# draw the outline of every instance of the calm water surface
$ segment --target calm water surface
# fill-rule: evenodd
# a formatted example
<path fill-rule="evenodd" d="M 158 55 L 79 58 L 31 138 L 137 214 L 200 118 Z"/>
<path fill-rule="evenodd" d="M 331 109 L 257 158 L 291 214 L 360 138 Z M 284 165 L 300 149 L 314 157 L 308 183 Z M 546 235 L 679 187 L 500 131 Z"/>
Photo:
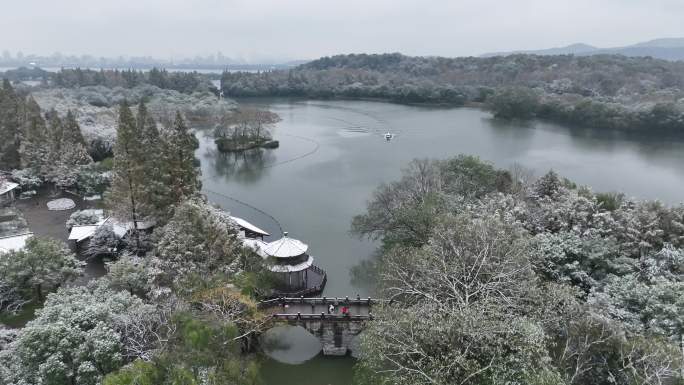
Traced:
<path fill-rule="evenodd" d="M 274 128 L 274 137 L 280 141 L 280 148 L 273 150 L 259 150 L 239 155 L 218 155 L 211 139 L 202 136 L 198 156 L 201 160 L 205 192 L 211 201 L 267 230 L 277 239 L 283 230 L 308 244 L 317 265 L 328 272 L 328 282 L 324 296 L 372 296 L 370 285 L 350 276 L 351 268 L 370 257 L 375 247 L 373 243 L 356 239 L 348 234 L 352 217 L 364 211 L 365 203 L 379 183 L 395 181 L 409 161 L 415 158 L 444 158 L 461 153 L 474 154 L 503 168 L 518 163 L 540 174 L 552 169 L 580 184 L 591 185 L 595 191 L 622 191 L 631 196 L 675 203 L 684 201 L 684 147 L 681 140 L 654 138 L 590 129 L 571 129 L 544 122 L 521 124 L 496 122 L 483 110 L 465 108 L 451 109 L 405 106 L 375 102 L 345 101 L 297 101 L 260 99 L 243 101 L 264 106 L 279 114 L 283 120 Z M 267 336 L 271 340 L 280 340 L 282 344 L 266 344 L 270 357 L 264 361 L 264 377 L 268 385 L 307 384 L 349 384 L 354 361 L 350 358 L 330 359 L 319 356 L 316 341 L 302 329 L 278 329 Z M 396 137 L 389 142 L 384 139 L 385 132 L 392 132 Z"/>

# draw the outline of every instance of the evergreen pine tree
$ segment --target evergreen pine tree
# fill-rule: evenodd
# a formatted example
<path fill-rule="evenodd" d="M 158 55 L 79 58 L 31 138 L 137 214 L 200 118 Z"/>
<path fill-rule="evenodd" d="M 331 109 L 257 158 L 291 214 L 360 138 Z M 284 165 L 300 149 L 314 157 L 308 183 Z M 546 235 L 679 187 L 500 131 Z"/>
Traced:
<path fill-rule="evenodd" d="M 47 138 L 46 143 L 46 149 L 48 154 L 47 161 L 43 167 L 44 171 L 43 174 L 46 180 L 52 182 L 61 187 L 68 187 L 61 183 L 56 183 L 61 179 L 59 174 L 64 171 L 60 162 L 62 143 L 63 126 L 62 121 L 54 109 L 46 114 L 47 120 L 47 127 L 46 134 Z"/>
<path fill-rule="evenodd" d="M 64 120 L 64 123 L 62 140 L 67 143 L 76 144 L 80 144 L 85 147 L 86 143 L 81 131 L 80 126 L 77 121 L 74 113 L 69 109 Z"/>
<path fill-rule="evenodd" d="M 20 157 L 19 153 L 20 143 L 20 128 L 21 126 L 20 113 L 22 101 L 16 94 L 9 81 L 4 78 L 2 87 L 0 90 L 0 169 L 4 169 L 8 170 L 20 167 Z"/>
<path fill-rule="evenodd" d="M 199 172 L 195 164 L 194 152 L 196 144 L 196 139 L 189 130 L 180 112 L 177 111 L 173 126 L 169 129 L 168 136 L 165 145 L 165 157 L 169 172 L 170 183 L 173 203 L 177 204 L 194 195 L 200 190 L 201 184 Z"/>
<path fill-rule="evenodd" d="M 21 168 L 30 168 L 41 176 L 45 176 L 48 171 L 50 152 L 49 137 L 46 123 L 41 114 L 40 107 L 32 97 L 27 99 L 24 115 L 24 132 L 20 148 Z"/>
<path fill-rule="evenodd" d="M 45 174 L 47 180 L 53 182 L 56 187 L 64 188 L 72 186 L 76 183 L 77 177 L 81 166 L 91 163 L 92 159 L 85 148 L 79 126 L 74 117 L 70 112 L 65 120 L 60 119 L 56 111 L 48 112 L 49 123 L 48 128 L 48 135 L 49 139 L 47 146 L 49 153 L 48 162 L 45 166 L 46 173 Z"/>
<path fill-rule="evenodd" d="M 137 245 L 140 249 L 140 242 L 137 223 L 144 215 L 145 185 L 148 181 L 142 158 L 145 150 L 139 141 L 139 127 L 127 103 L 123 102 L 120 107 L 119 116 L 119 124 L 117 130 L 117 140 L 114 150 L 114 163 L 112 183 L 107 198 L 109 207 L 119 218 L 131 220 L 134 226 L 134 236 Z"/>
<path fill-rule="evenodd" d="M 147 214 L 154 217 L 155 219 L 163 221 L 170 217 L 172 213 L 171 187 L 165 160 L 163 156 L 162 143 L 159 130 L 156 122 L 143 103 L 141 102 L 138 107 L 137 121 L 140 144 L 144 150 L 142 154 L 141 162 L 144 166 L 147 177 L 145 188 L 145 199 L 143 203 Z"/>
<path fill-rule="evenodd" d="M 127 106 L 122 107 L 115 151 L 115 161 L 113 181 L 109 199 L 112 206 L 119 205 L 118 212 L 129 218 L 134 216 L 138 218 L 153 219 L 162 224 L 173 215 L 174 207 L 179 203 L 195 194 L 200 186 L 197 170 L 194 166 L 194 152 L 195 142 L 180 114 L 177 114 L 175 125 L 168 134 L 169 140 L 162 140 L 157 124 L 144 104 L 140 103 L 137 110 L 137 115 L 134 119 L 130 110 Z"/>

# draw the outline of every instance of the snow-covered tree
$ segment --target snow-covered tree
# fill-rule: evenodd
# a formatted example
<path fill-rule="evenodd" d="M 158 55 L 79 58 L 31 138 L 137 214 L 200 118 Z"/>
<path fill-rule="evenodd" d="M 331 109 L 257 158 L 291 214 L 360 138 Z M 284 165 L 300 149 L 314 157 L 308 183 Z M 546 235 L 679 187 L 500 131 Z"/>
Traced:
<path fill-rule="evenodd" d="M 111 287 L 116 290 L 125 290 L 129 292 L 133 295 L 144 296 L 149 288 L 148 280 L 150 275 L 147 266 L 147 260 L 129 253 L 123 253 L 116 261 L 107 263 L 107 274 L 106 279 Z"/>
<path fill-rule="evenodd" d="M 97 229 L 91 238 L 84 252 L 85 255 L 90 258 L 97 257 L 111 257 L 116 255 L 121 245 L 122 241 L 114 232 L 113 227 L 110 223 L 106 223 Z"/>
<path fill-rule="evenodd" d="M 535 236 L 533 244 L 532 261 L 536 271 L 546 279 L 566 283 L 579 287 L 588 293 L 593 287 L 601 286 L 601 282 L 609 275 L 625 275 L 635 272 L 638 268 L 638 261 L 627 257 L 620 253 L 614 238 L 602 238 L 590 232 L 583 236 L 573 232 L 564 231 L 557 233 L 542 233 Z"/>
<path fill-rule="evenodd" d="M 125 292 L 113 291 L 102 285 L 94 285 L 90 287 L 74 287 L 60 290 L 49 295 L 45 304 L 39 315 L 24 328 L 12 347 L 16 370 L 10 383 L 43 384 L 68 384 L 91 385 L 99 384 L 103 376 L 119 368 L 131 359 L 126 353 L 126 345 L 136 333 L 128 326 L 131 317 L 135 318 L 141 315 L 155 312 L 154 307 L 143 303 L 140 299 Z"/>
<path fill-rule="evenodd" d="M 81 131 L 80 126 L 77 121 L 74 113 L 72 110 L 68 110 L 65 118 L 63 122 L 63 133 L 61 139 L 64 143 L 87 145 Z"/>
<path fill-rule="evenodd" d="M 79 168 L 79 170 L 76 181 L 76 187 L 79 192 L 85 196 L 96 195 L 102 195 L 111 184 L 111 171 L 96 162 Z"/>
<path fill-rule="evenodd" d="M 142 148 L 138 160 L 145 171 L 145 182 L 141 187 L 143 193 L 141 197 L 142 212 L 147 216 L 160 220 L 168 218 L 173 209 L 170 195 L 170 191 L 173 187 L 170 183 L 168 164 L 164 158 L 162 141 L 157 123 L 143 102 L 138 104 L 136 120 L 137 124 L 138 145 Z"/>
<path fill-rule="evenodd" d="M 117 130 L 117 139 L 114 154 L 114 164 L 112 184 L 107 197 L 108 205 L 117 216 L 125 221 L 132 221 L 134 225 L 134 237 L 138 238 L 138 231 L 137 227 L 138 221 L 145 217 L 145 185 L 147 181 L 145 166 L 142 160 L 145 149 L 140 146 L 140 137 L 138 125 L 128 105 L 124 101 L 119 110 L 119 122 Z"/>
<path fill-rule="evenodd" d="M 104 218 L 102 216 L 102 211 L 97 209 L 86 209 L 75 211 L 70 215 L 66 222 L 66 227 L 69 231 L 73 226 L 78 225 L 93 225 L 97 223 Z"/>
<path fill-rule="evenodd" d="M 48 163 L 45 167 L 44 177 L 49 181 L 55 184 L 56 187 L 65 188 L 75 185 L 81 167 L 93 162 L 87 151 L 80 131 L 80 127 L 71 113 L 67 114 L 68 122 L 66 122 L 58 116 L 57 112 L 53 110 L 48 113 Z"/>
<path fill-rule="evenodd" d="M 58 288 L 81 274 L 84 263 L 78 260 L 75 256 L 62 242 L 48 238 L 31 237 L 26 242 L 25 249 L 18 251 L 12 251 L 0 254 L 0 280 L 21 292 L 23 296 L 42 301 L 46 293 Z"/>
<path fill-rule="evenodd" d="M 177 112 L 172 126 L 166 130 L 167 137 L 165 143 L 165 160 L 169 175 L 169 183 L 172 195 L 171 199 L 174 204 L 178 204 L 184 200 L 194 196 L 200 190 L 201 186 L 199 171 L 195 164 L 194 150 L 195 150 L 196 139 L 189 130 L 180 112 Z"/>
<path fill-rule="evenodd" d="M 22 190 L 27 191 L 35 189 L 41 186 L 43 182 L 38 174 L 37 174 L 31 169 L 22 169 L 20 170 L 13 170 L 11 174 L 11 179 L 20 185 Z"/>
<path fill-rule="evenodd" d="M 535 185 L 534 188 L 536 195 L 540 197 L 553 197 L 561 191 L 562 186 L 562 182 L 560 178 L 557 173 L 551 170 L 539 179 Z"/>
<path fill-rule="evenodd" d="M 25 119 L 23 132 L 24 132 L 20 150 L 22 168 L 30 168 L 39 175 L 43 176 L 47 174 L 51 166 L 50 162 L 51 144 L 50 137 L 47 125 L 41 113 L 40 107 L 34 99 L 30 97 L 26 103 Z"/>
<path fill-rule="evenodd" d="M 20 167 L 20 149 L 22 125 L 22 116 L 21 112 L 24 102 L 15 92 L 8 79 L 3 79 L 2 86 L 0 89 L 0 169 L 9 170 Z"/>
<path fill-rule="evenodd" d="M 154 235 L 156 242 L 154 253 L 155 257 L 156 284 L 163 286 L 173 286 L 180 280 L 192 275 L 205 279 L 213 275 L 230 274 L 235 272 L 242 252 L 242 247 L 237 235 L 237 229 L 227 213 L 213 207 L 200 199 L 191 199 L 180 205 L 175 211 L 174 215 L 165 226 L 155 229 Z"/>

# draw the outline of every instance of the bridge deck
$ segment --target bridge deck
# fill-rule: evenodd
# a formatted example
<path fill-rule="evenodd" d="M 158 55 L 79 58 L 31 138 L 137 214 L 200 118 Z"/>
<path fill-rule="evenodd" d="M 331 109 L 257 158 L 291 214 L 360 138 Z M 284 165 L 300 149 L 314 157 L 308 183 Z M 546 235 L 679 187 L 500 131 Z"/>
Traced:
<path fill-rule="evenodd" d="M 301 298 L 282 298 L 263 302 L 259 305 L 263 310 L 280 319 L 292 320 L 296 320 L 298 315 L 302 319 L 320 319 L 345 320 L 365 320 L 371 317 L 373 302 L 367 299 L 359 299 L 347 300 L 343 299 Z M 344 306 L 348 307 L 348 315 L 343 315 L 342 310 Z M 329 313 L 329 308 L 331 304 L 334 306 L 333 312 Z"/>

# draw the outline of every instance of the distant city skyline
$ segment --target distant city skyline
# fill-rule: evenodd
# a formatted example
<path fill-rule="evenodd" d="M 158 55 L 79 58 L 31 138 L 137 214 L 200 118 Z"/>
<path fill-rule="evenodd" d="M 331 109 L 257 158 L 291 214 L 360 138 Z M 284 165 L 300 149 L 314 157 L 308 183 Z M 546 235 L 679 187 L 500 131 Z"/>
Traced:
<path fill-rule="evenodd" d="M 415 0 L 392 0 L 328 2 L 311 0 L 282 1 L 270 0 L 200 0 L 192 2 L 177 0 L 121 0 L 117 2 L 65 0 L 55 2 L 24 0 L 3 5 L 5 18 L 0 26 L 0 34 L 6 37 L 0 44 L 0 50 L 47 56 L 59 51 L 66 55 L 91 55 L 95 57 L 151 57 L 168 61 L 221 53 L 227 58 L 244 63 L 270 63 L 312 59 L 336 54 L 400 52 L 408 55 L 447 56 L 476 56 L 488 52 L 550 48 L 581 42 L 601 47 L 616 47 L 657 38 L 684 36 L 681 20 L 684 16 L 684 2 L 677 0 L 573 0 L 518 0 L 514 2 L 497 0 L 436 0 L 428 3 Z"/>

